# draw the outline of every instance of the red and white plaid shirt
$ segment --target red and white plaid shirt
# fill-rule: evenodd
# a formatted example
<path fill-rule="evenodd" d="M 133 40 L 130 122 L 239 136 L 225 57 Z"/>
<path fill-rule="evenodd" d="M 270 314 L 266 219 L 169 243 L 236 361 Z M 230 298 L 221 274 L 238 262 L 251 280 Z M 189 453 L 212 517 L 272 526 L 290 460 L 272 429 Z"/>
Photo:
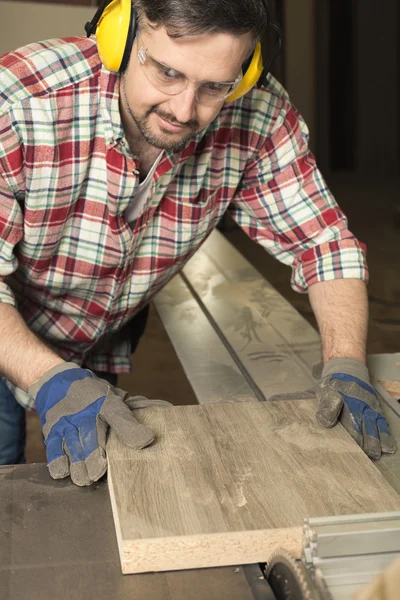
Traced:
<path fill-rule="evenodd" d="M 224 105 L 216 119 L 181 153 L 165 152 L 153 178 L 149 197 L 132 230 L 123 215 L 138 186 L 137 165 L 127 145 L 119 114 L 119 77 L 103 69 L 93 39 L 73 38 L 32 44 L 0 57 L 0 302 L 16 304 L 29 327 L 65 358 L 101 371 L 122 372 L 130 369 L 128 344 L 122 342 L 105 351 L 102 339 L 117 331 L 177 273 L 215 227 L 228 207 L 238 224 L 270 253 L 293 268 L 292 286 L 302 292 L 312 283 L 339 278 L 367 279 L 363 247 L 347 228 L 347 221 L 329 191 L 308 149 L 308 133 L 304 121 L 290 102 L 286 91 L 271 77 L 267 88 L 254 90 L 236 102 Z"/>

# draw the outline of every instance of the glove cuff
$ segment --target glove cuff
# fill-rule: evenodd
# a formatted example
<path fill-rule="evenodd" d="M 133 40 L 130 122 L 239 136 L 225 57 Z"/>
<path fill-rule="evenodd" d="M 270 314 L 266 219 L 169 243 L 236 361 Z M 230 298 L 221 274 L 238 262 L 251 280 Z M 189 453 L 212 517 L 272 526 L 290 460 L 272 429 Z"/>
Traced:
<path fill-rule="evenodd" d="M 322 371 L 321 378 L 337 373 L 344 373 L 356 377 L 365 382 L 370 383 L 368 367 L 356 359 L 348 358 L 333 358 L 326 363 Z"/>
<path fill-rule="evenodd" d="M 41 387 L 54 376 L 64 371 L 75 369 L 80 369 L 81 367 L 75 363 L 71 362 L 67 362 L 65 363 L 61 363 L 57 365 L 49 370 L 37 381 L 33 385 L 29 387 L 28 392 L 29 395 L 34 401 L 38 392 Z"/>

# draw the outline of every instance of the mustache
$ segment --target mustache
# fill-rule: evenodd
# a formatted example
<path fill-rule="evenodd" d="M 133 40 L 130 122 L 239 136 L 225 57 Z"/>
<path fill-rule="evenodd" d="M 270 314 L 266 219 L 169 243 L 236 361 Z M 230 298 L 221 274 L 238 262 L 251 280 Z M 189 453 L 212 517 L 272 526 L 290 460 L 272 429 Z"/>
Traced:
<path fill-rule="evenodd" d="M 153 112 L 162 118 L 172 123 L 177 125 L 189 127 L 192 131 L 196 132 L 200 126 L 196 120 L 190 120 L 186 122 L 181 122 L 176 119 L 174 115 L 165 112 L 159 109 L 157 105 L 152 107 L 147 111 L 146 116 L 147 117 Z"/>

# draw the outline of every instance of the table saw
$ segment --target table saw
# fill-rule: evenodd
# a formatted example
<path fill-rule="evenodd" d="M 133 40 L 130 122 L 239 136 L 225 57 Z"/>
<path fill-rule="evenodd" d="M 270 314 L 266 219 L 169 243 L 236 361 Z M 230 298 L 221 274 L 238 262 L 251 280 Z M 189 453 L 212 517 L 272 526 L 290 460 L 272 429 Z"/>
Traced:
<path fill-rule="evenodd" d="M 69 481 L 55 481 L 51 479 L 44 464 L 0 467 L 0 513 L 1 517 L 0 572 L 0 598 L 4 600 L 41 599 L 59 600 L 88 598 L 122 600 L 167 600 L 171 599 L 200 600 L 207 599 L 254 600 L 346 600 L 400 554 L 400 513 L 384 513 L 380 515 L 310 519 L 304 524 L 304 552 L 300 562 L 278 548 L 266 564 L 136 575 L 122 575 L 106 481 L 101 481 L 88 488 L 78 488 Z"/>
<path fill-rule="evenodd" d="M 53 481 L 44 464 L 0 467 L 0 596 L 2 600 L 88 598 L 122 600 L 217 599 L 244 600 L 345 600 L 400 554 L 400 513 L 392 513 L 309 519 L 304 522 L 302 559 L 297 560 L 278 548 L 262 564 L 136 575 L 122 575 L 106 478 L 88 488 L 77 488 L 69 480 Z M 157 296 L 156 307 L 200 403 L 224 401 L 264 401 L 272 394 L 299 391 L 313 385 L 312 366 L 320 360 L 319 337 L 311 326 L 216 232 L 174 280 Z M 384 412 L 400 448 L 400 410 L 397 399 L 382 391 L 385 401 Z M 400 494 L 400 462 L 397 455 L 383 457 L 376 465 Z M 380 380 L 392 379 L 391 362 L 377 356 L 371 358 L 371 371 Z M 191 345 L 192 336 L 186 336 L 188 319 L 198 312 L 197 347 Z"/>

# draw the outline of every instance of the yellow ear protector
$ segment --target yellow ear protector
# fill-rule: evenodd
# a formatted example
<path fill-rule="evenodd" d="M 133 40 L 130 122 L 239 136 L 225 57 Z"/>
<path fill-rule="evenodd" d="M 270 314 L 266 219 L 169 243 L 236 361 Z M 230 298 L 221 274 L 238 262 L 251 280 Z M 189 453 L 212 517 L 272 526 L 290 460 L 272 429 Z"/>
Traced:
<path fill-rule="evenodd" d="M 126 69 L 136 34 L 137 28 L 136 14 L 132 7 L 131 0 L 103 0 L 91 22 L 86 23 L 85 28 L 88 37 L 95 33 L 97 40 L 97 45 L 100 58 L 106 69 L 113 72 L 122 72 Z M 243 96 L 256 85 L 260 87 L 265 84 L 270 66 L 280 52 L 281 44 L 281 33 L 279 28 L 275 23 L 271 23 L 268 4 L 268 0 L 262 0 L 267 14 L 268 24 L 278 35 L 278 43 L 273 56 L 265 69 L 263 62 L 260 41 L 256 46 L 255 50 L 243 66 L 243 76 L 238 87 L 224 102 L 232 102 Z"/>
<path fill-rule="evenodd" d="M 132 9 L 132 5 L 131 0 L 103 0 L 91 22 L 86 23 L 85 28 L 88 37 L 95 33 L 97 40 L 97 45 L 100 58 L 106 69 L 112 72 L 123 72 L 127 66 L 137 30 L 136 13 Z"/>

